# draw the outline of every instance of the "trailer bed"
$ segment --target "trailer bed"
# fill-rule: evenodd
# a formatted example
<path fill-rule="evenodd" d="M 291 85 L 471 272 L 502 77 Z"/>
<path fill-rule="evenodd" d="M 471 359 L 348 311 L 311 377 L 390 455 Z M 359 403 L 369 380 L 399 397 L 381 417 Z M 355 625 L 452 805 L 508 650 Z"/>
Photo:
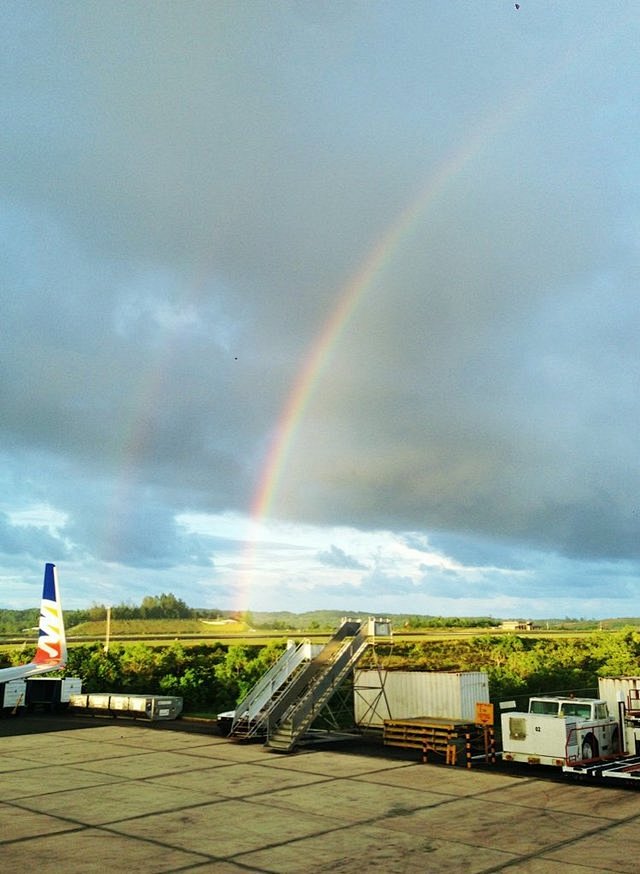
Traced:
<path fill-rule="evenodd" d="M 640 756 L 627 756 L 622 758 L 594 764 L 587 764 L 565 765 L 562 770 L 566 773 L 574 774 L 579 774 L 594 778 L 618 779 L 628 781 L 640 781 Z"/>

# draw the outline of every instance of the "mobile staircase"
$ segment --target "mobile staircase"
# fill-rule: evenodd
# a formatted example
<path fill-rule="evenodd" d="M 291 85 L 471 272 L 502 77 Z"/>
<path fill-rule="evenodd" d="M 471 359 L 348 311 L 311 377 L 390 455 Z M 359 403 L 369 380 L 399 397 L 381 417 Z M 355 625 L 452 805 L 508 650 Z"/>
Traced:
<path fill-rule="evenodd" d="M 329 642 L 311 655 L 308 649 L 302 653 L 300 647 L 288 655 L 288 651 L 261 679 L 236 709 L 236 715 L 229 736 L 241 741 L 264 735 L 267 747 L 280 752 L 291 752 L 367 649 L 378 638 L 391 638 L 390 621 L 369 618 L 364 621 L 345 619 Z"/>
<path fill-rule="evenodd" d="M 322 650 L 323 645 L 313 644 L 307 639 L 299 643 L 290 640 L 286 650 L 239 703 L 233 715 L 229 737 L 240 741 L 253 739 L 267 734 L 271 713 L 279 698 L 298 672 L 316 655 Z"/>
<path fill-rule="evenodd" d="M 367 649 L 374 644 L 377 637 L 391 637 L 390 622 L 370 618 L 363 621 L 345 619 L 335 634 L 322 650 L 305 668 L 284 691 L 277 704 L 267 737 L 266 745 L 275 751 L 290 752 L 307 731 Z"/>

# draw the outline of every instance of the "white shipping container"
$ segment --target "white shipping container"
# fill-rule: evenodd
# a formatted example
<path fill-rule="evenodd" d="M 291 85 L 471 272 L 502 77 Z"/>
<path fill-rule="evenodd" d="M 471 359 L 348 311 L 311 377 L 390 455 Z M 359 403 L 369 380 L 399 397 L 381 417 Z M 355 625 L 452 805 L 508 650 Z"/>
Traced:
<path fill-rule="evenodd" d="M 385 719 L 425 717 L 447 718 L 467 722 L 475 722 L 475 704 L 489 702 L 488 675 L 484 672 L 424 672 L 355 670 L 354 675 L 354 707 L 356 724 L 362 727 L 383 725 Z"/>
<path fill-rule="evenodd" d="M 598 679 L 599 697 L 606 701 L 610 714 L 616 718 L 620 714 L 618 705 L 620 701 L 624 702 L 625 708 L 632 713 L 640 711 L 640 676 L 632 677 L 602 677 Z"/>

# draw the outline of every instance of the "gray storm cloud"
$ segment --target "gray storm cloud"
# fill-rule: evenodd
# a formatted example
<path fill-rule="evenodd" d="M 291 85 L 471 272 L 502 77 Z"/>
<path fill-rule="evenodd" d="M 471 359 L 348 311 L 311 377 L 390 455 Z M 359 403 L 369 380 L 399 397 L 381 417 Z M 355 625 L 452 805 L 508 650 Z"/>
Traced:
<path fill-rule="evenodd" d="M 48 492 L 68 514 L 83 548 L 96 550 L 112 520 L 89 525 L 80 491 L 92 482 L 96 505 L 108 508 L 114 479 L 146 513 L 150 529 L 164 532 L 162 550 L 145 529 L 145 512 L 133 513 L 123 548 L 135 565 L 170 565 L 191 552 L 204 563 L 205 547 L 176 536 L 172 517 L 183 510 L 248 512 L 288 394 L 343 293 L 403 213 L 454 155 L 465 156 L 404 230 L 367 285 L 316 376 L 273 498 L 273 514 L 300 522 L 467 535 L 575 556 L 620 559 L 638 557 L 638 255 L 637 116 L 629 97 L 637 88 L 637 13 L 629 2 L 604 11 L 596 1 L 511 15 L 509 4 L 359 4 L 290 3 L 3 3 L 0 199 L 0 287 L 3 315 L 0 447 L 10 467 L 34 457 L 42 478 L 22 487 L 21 500 Z M 334 547 L 321 560 L 336 563 L 349 555 Z"/>

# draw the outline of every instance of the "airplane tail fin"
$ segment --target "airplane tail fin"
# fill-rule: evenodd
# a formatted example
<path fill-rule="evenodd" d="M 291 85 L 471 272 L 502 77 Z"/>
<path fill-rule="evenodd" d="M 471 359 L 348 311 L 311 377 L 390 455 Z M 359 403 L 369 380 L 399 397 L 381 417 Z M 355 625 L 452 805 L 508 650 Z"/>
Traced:
<path fill-rule="evenodd" d="M 54 564 L 46 563 L 45 568 L 43 591 L 40 611 L 39 634 L 34 664 L 42 667 L 47 666 L 52 670 L 64 667 L 66 663 L 67 651 L 63 616 L 58 587 L 56 568 Z"/>

